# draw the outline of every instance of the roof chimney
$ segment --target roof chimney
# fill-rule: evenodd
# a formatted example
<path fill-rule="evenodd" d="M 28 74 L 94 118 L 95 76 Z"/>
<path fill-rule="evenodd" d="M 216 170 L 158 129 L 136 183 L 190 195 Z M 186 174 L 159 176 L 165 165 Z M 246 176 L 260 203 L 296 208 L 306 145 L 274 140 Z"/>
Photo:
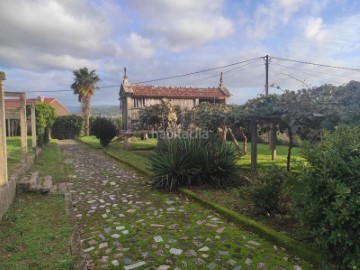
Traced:
<path fill-rule="evenodd" d="M 223 87 L 223 72 L 221 72 L 220 80 L 219 87 Z"/>
<path fill-rule="evenodd" d="M 44 96 L 38 96 L 38 100 L 42 103 L 44 102 Z"/>
<path fill-rule="evenodd" d="M 124 72 L 123 81 L 123 85 L 129 85 L 127 74 L 127 70 L 125 66 L 124 68 Z"/>

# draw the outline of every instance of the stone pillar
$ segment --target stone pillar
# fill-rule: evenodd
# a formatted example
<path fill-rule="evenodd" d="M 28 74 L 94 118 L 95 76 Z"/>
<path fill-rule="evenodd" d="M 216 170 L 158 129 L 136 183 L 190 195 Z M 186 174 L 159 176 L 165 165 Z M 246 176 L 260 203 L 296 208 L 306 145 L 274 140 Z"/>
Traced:
<path fill-rule="evenodd" d="M 36 153 L 37 143 L 36 125 L 35 105 L 33 102 L 31 105 L 31 125 L 32 143 L 32 149 L 34 153 Z"/>
<path fill-rule="evenodd" d="M 5 100 L 4 95 L 3 82 L 6 78 L 5 74 L 4 72 L 0 72 L 0 188 L 8 183 L 7 166 L 7 157 L 6 136 L 5 115 Z"/>
<path fill-rule="evenodd" d="M 20 96 L 20 126 L 21 142 L 22 163 L 27 163 L 27 131 L 26 112 L 26 94 L 24 93 L 23 92 Z"/>
<path fill-rule="evenodd" d="M 132 98 L 130 96 L 126 96 L 126 104 L 125 121 L 126 121 L 125 124 L 125 128 L 126 130 L 131 129 L 131 122 L 130 113 L 131 115 L 130 109 L 132 109 L 133 108 L 132 103 Z M 124 122 L 124 119 L 123 120 Z"/>

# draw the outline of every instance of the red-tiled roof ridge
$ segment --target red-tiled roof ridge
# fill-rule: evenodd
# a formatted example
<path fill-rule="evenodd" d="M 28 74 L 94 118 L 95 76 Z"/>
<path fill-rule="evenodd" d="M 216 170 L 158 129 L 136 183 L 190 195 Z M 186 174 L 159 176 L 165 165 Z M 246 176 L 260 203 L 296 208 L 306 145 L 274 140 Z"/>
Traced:
<path fill-rule="evenodd" d="M 18 108 L 19 106 L 20 99 L 16 99 L 12 98 L 8 99 L 9 98 L 5 98 L 5 107 L 10 108 Z M 68 112 L 70 112 L 66 107 L 55 98 L 53 97 L 49 98 L 44 98 L 44 103 L 50 104 L 56 101 L 60 105 Z M 26 101 L 26 103 L 30 103 L 34 102 L 36 103 L 42 101 L 38 98 L 27 98 Z"/>
<path fill-rule="evenodd" d="M 5 98 L 5 101 L 8 102 L 19 102 L 20 99 L 9 98 Z M 44 98 L 44 102 L 49 103 L 53 102 L 57 99 L 55 98 Z M 28 98 L 27 97 L 26 102 L 41 101 L 38 98 Z"/>
<path fill-rule="evenodd" d="M 188 98 L 225 98 L 227 95 L 223 93 L 219 87 L 210 87 L 204 88 L 200 87 L 174 86 L 166 86 L 144 85 L 139 85 L 133 84 L 132 86 L 133 96 L 137 96 L 139 97 L 143 96 L 150 97 L 165 97 Z"/>

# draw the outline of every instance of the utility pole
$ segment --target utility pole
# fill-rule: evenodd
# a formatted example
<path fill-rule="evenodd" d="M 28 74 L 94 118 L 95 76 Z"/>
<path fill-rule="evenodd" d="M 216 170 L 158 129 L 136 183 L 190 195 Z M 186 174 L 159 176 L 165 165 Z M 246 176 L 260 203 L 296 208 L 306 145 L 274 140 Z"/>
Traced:
<path fill-rule="evenodd" d="M 269 67 L 269 58 L 267 54 L 265 57 L 265 68 L 266 72 L 265 85 L 265 95 L 268 95 L 269 94 L 268 90 L 269 82 L 268 84 L 269 75 L 268 77 L 269 73 L 268 75 Z"/>
<path fill-rule="evenodd" d="M 272 160 L 275 160 L 276 158 L 276 128 L 274 124 L 272 122 L 271 127 L 271 128 L 269 136 L 269 142 L 272 155 Z M 265 80 L 265 95 L 267 96 L 269 93 L 269 57 L 267 54 L 265 57 L 265 69 L 266 73 Z"/>

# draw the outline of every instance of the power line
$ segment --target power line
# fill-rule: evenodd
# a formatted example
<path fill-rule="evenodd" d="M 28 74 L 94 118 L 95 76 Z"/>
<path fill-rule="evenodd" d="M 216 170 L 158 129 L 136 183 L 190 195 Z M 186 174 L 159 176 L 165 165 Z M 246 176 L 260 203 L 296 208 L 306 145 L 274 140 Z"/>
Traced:
<path fill-rule="evenodd" d="M 305 74 L 310 76 L 319 78 L 323 80 L 325 80 L 339 84 L 341 84 L 340 82 L 336 81 L 326 78 L 313 74 L 291 67 L 288 67 L 280 64 L 276 62 L 272 62 L 273 64 L 289 69 L 297 70 L 297 71 Z"/>
<path fill-rule="evenodd" d="M 244 70 L 246 66 L 256 63 L 257 60 L 260 60 L 258 59 L 256 59 L 252 61 L 247 63 L 246 64 L 239 67 L 234 68 L 223 71 L 223 74 L 228 74 L 232 72 L 237 71 Z M 195 80 L 187 84 L 190 84 L 188 85 L 196 84 L 203 81 L 219 76 L 219 73 L 216 73 L 216 74 L 209 76 L 206 77 L 201 79 Z"/>
<path fill-rule="evenodd" d="M 255 61 L 260 59 L 264 59 L 264 57 L 258 57 L 250 59 L 229 64 L 222 66 L 214 67 L 196 71 L 184 74 L 170 76 L 133 83 L 134 84 L 141 84 L 146 83 L 166 80 L 173 79 L 190 76 L 196 74 L 203 73 L 209 71 L 226 68 L 244 63 L 251 62 L 243 66 L 249 65 L 255 63 Z M 324 64 L 314 63 L 306 61 L 297 60 L 271 56 L 270 59 L 275 59 L 283 61 L 287 61 L 305 64 L 324 67 L 329 68 L 346 70 L 359 72 L 360 69 L 340 66 L 333 66 Z M 58 90 L 47 90 L 29 91 L 26 93 L 36 93 L 57 92 L 70 92 L 74 90 L 68 90 L 60 89 Z M 106 86 L 98 87 L 101 89 L 119 87 L 119 85 L 108 85 Z M 239 67 L 225 71 L 224 73 L 233 71 L 234 70 L 240 69 L 244 66 Z M 281 64 L 274 62 L 274 64 L 281 65 Z M 201 79 L 202 80 L 209 79 L 207 78 Z M 307 74 L 311 76 L 316 76 L 314 75 Z M 210 78 L 216 75 L 209 77 Z M 330 79 L 327 80 L 331 81 Z M 283 74 L 286 75 L 288 74 Z M 335 82 L 338 83 L 340 82 Z"/>
<path fill-rule="evenodd" d="M 144 81 L 132 83 L 135 84 L 140 84 L 152 82 L 165 80 L 179 78 L 201 73 L 213 70 L 220 69 L 236 65 L 244 63 L 255 60 L 255 59 L 259 59 L 262 57 L 256 57 L 258 58 L 254 58 L 238 62 L 222 66 L 205 69 L 189 73 L 178 75 L 177 75 L 166 77 L 155 79 Z"/>
<path fill-rule="evenodd" d="M 277 62 L 272 61 L 271 63 L 273 63 L 280 66 L 290 69 L 293 69 L 308 75 L 314 76 L 316 75 L 309 73 L 305 73 L 308 72 L 312 72 L 317 74 L 320 73 L 337 77 L 342 78 L 349 79 L 349 77 L 344 77 L 346 76 L 334 74 L 330 72 L 326 72 L 318 70 L 312 70 L 301 68 L 296 68 L 292 66 L 286 66 L 281 64 Z"/>
<path fill-rule="evenodd" d="M 295 62 L 305 64 L 319 66 L 330 68 L 341 69 L 347 70 L 358 71 L 360 72 L 360 69 L 347 67 L 339 66 L 334 66 L 323 64 L 314 63 L 305 61 L 296 60 L 284 58 L 277 57 L 273 57 L 271 58 L 285 61 Z"/>
<path fill-rule="evenodd" d="M 280 72 L 282 73 L 278 73 L 278 74 L 287 76 L 301 83 L 302 83 L 302 85 L 308 88 L 310 88 L 310 87 L 305 81 L 304 79 L 304 81 L 297 78 L 291 75 L 284 73 Z"/>
<path fill-rule="evenodd" d="M 40 90 L 36 91 L 28 91 L 25 93 L 36 93 L 40 92 L 38 93 L 47 92 L 63 92 L 74 91 L 72 90 Z"/>
<path fill-rule="evenodd" d="M 112 88 L 119 87 L 119 83 L 118 85 L 114 85 L 104 86 L 99 86 L 100 89 Z"/>

